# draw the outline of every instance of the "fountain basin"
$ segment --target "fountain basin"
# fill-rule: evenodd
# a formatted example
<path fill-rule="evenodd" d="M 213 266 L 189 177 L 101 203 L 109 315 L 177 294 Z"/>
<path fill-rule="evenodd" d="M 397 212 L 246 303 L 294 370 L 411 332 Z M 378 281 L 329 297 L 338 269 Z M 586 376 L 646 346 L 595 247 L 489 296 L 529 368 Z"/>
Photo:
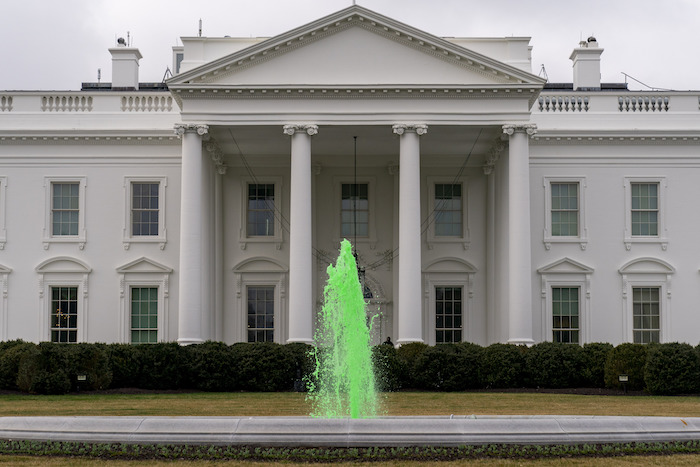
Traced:
<path fill-rule="evenodd" d="M 479 416 L 456 415 L 452 416 L 379 417 L 370 419 L 322 419 L 306 417 L 0 417 L 0 439 L 68 441 L 98 443 L 168 444 L 204 444 L 227 445 L 325 447 L 453 446 L 491 444 L 571 444 L 628 442 L 684 441 L 700 439 L 700 417 L 546 416 Z"/>

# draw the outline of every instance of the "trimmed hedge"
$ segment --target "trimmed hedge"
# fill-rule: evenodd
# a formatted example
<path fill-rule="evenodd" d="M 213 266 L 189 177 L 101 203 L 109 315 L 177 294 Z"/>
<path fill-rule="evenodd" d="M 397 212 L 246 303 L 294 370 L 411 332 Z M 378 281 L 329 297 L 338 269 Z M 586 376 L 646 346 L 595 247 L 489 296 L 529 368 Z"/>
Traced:
<path fill-rule="evenodd" d="M 81 344 L 29 343 L 18 340 L 0 343 L 0 389 L 45 394 L 62 394 L 78 390 L 97 390 L 111 388 L 135 388 L 165 390 L 187 389 L 205 391 L 304 391 L 307 383 L 313 381 L 315 365 L 312 346 L 304 344 L 240 343 L 228 345 L 216 341 L 182 347 L 175 343 L 138 345 L 116 344 Z M 596 387 L 622 388 L 618 380 L 620 373 L 629 375 L 628 390 L 644 390 L 652 394 L 700 394 L 700 348 L 678 343 L 645 345 L 592 343 L 581 346 L 545 342 L 530 347 L 505 344 L 493 344 L 487 347 L 466 343 L 431 346 L 420 343 L 407 344 L 397 349 L 387 345 L 375 346 L 372 352 L 379 391 L 415 389 L 439 391 L 462 391 L 471 389 L 532 387 L 547 388 Z M 76 381 L 79 374 L 85 375 L 85 381 Z"/>

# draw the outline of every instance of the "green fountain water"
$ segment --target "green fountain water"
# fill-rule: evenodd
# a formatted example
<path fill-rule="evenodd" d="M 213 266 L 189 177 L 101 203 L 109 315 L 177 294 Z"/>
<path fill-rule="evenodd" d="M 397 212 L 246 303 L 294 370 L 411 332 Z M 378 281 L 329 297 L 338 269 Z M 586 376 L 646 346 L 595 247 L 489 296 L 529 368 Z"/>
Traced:
<path fill-rule="evenodd" d="M 309 396 L 313 408 L 310 416 L 328 418 L 344 417 L 359 418 L 373 417 L 377 415 L 377 399 L 370 341 L 370 332 L 367 321 L 363 292 L 358 277 L 357 267 L 350 242 L 342 240 L 339 255 L 335 266 L 329 265 L 327 272 L 329 276 L 324 291 L 324 304 L 320 313 L 315 339 L 316 351 L 316 368 L 313 381 L 309 383 Z"/>

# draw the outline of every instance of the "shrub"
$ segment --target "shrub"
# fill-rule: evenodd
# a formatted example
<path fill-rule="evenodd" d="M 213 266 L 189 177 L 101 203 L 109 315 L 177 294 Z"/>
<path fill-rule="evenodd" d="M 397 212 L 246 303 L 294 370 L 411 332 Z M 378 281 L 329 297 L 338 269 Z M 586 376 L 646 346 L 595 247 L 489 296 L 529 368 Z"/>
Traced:
<path fill-rule="evenodd" d="M 301 343 L 289 343 L 284 346 L 284 351 L 291 357 L 295 370 L 295 375 L 293 387 L 294 391 L 307 391 L 306 383 L 312 379 L 315 368 L 314 348 L 312 345 Z"/>
<path fill-rule="evenodd" d="M 482 355 L 482 374 L 483 384 L 489 388 L 515 388 L 524 386 L 525 362 L 525 354 L 528 347 L 509 344 L 504 344 L 496 343 L 485 348 Z"/>
<path fill-rule="evenodd" d="M 419 355 L 415 363 L 415 375 L 418 388 L 422 389 L 452 391 L 457 391 L 479 387 L 480 383 L 480 357 L 483 349 L 479 345 L 464 343 L 458 344 L 442 344 L 428 348 Z"/>
<path fill-rule="evenodd" d="M 293 389 L 296 372 L 296 366 L 291 353 L 285 351 L 282 345 L 274 343 L 237 343 L 232 346 L 235 364 L 235 389 L 246 391 L 262 391 L 266 392 L 277 391 L 288 391 Z"/>
<path fill-rule="evenodd" d="M 106 349 L 110 363 L 110 367 L 112 374 L 112 381 L 110 387 L 115 388 L 128 388 L 137 387 L 141 379 L 140 372 L 141 365 L 139 361 L 139 355 L 137 346 L 130 344 L 109 344 Z"/>
<path fill-rule="evenodd" d="M 666 395 L 698 393 L 700 389 L 700 364 L 698 356 L 692 346 L 679 343 L 651 344 L 648 349 L 646 363 L 644 370 L 644 379 L 647 389 L 651 394 Z"/>
<path fill-rule="evenodd" d="M 186 364 L 182 347 L 174 342 L 169 343 L 160 343 L 135 345 L 136 355 L 140 368 L 137 386 L 144 389 L 179 389 L 183 383 L 187 383 L 183 377 L 186 373 Z"/>
<path fill-rule="evenodd" d="M 11 390 L 18 390 L 17 382 L 20 360 L 25 354 L 35 348 L 35 344 L 22 341 L 23 340 L 14 340 L 12 341 L 0 343 L 0 389 Z"/>
<path fill-rule="evenodd" d="M 41 394 L 65 394 L 71 390 L 71 382 L 67 370 L 70 364 L 67 345 L 44 342 L 32 349 L 28 348 L 27 352 L 20 358 L 18 370 L 17 386 L 22 391 Z"/>
<path fill-rule="evenodd" d="M 576 387 L 580 386 L 582 363 L 582 350 L 580 346 L 570 344 L 547 342 L 543 342 L 530 347 L 525 355 L 528 384 L 534 387 L 557 388 L 565 388 Z"/>
<path fill-rule="evenodd" d="M 112 373 L 109 362 L 109 357 L 106 344 L 96 344 L 79 343 L 66 346 L 68 365 L 66 369 L 66 373 L 71 383 L 71 389 L 78 389 L 77 375 L 81 374 L 86 376 L 86 381 L 80 384 L 80 389 L 96 390 L 105 389 L 109 386 L 112 380 Z"/>
<path fill-rule="evenodd" d="M 397 349 L 397 356 L 403 363 L 403 369 L 404 373 L 401 377 L 402 387 L 416 388 L 418 384 L 416 378 L 416 370 L 415 366 L 418 359 L 423 352 L 424 352 L 431 347 L 427 345 L 419 342 L 415 342 L 411 343 L 403 344 Z"/>
<path fill-rule="evenodd" d="M 235 386 L 235 377 L 232 369 L 236 363 L 233 358 L 233 354 L 228 346 L 223 343 L 209 341 L 201 344 L 187 346 L 182 349 L 188 366 L 187 373 L 187 378 L 192 388 L 207 391 L 232 391 Z"/>
<path fill-rule="evenodd" d="M 628 375 L 627 388 L 631 390 L 640 390 L 644 389 L 644 367 L 646 362 L 647 350 L 646 345 L 627 343 L 617 345 L 608 355 L 605 366 L 605 383 L 606 387 L 616 389 L 622 389 L 622 385 L 618 379 L 619 375 L 624 374 Z"/>
<path fill-rule="evenodd" d="M 386 392 L 395 391 L 402 388 L 403 380 L 403 376 L 406 372 L 405 362 L 399 358 L 397 349 L 391 345 L 380 344 L 373 347 L 372 354 L 377 390 Z"/>
<path fill-rule="evenodd" d="M 605 365 L 608 354 L 612 351 L 613 347 L 610 343 L 588 343 L 583 345 L 582 357 L 583 361 L 582 374 L 582 379 L 581 383 L 583 387 L 605 388 Z"/>

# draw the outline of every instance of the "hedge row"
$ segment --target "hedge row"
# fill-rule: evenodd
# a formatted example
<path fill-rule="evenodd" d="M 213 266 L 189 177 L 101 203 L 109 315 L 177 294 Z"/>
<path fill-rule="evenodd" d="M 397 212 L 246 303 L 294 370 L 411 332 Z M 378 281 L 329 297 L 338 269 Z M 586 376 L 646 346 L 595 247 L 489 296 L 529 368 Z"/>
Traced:
<path fill-rule="evenodd" d="M 227 345 L 216 341 L 182 347 L 174 343 L 144 345 L 110 344 L 62 344 L 9 341 L 0 343 L 0 389 L 43 394 L 61 394 L 82 390 L 97 390 L 113 388 L 136 388 L 162 390 L 186 389 L 208 391 L 280 391 L 303 390 L 303 381 L 313 377 L 312 347 L 304 344 L 242 343 Z M 373 349 L 379 389 L 386 391 L 409 389 L 444 391 L 492 388 L 570 388 L 585 387 L 622 389 L 618 375 L 628 375 L 625 389 L 646 391 L 652 394 L 700 394 L 700 349 L 677 343 L 645 345 L 624 344 L 614 347 L 610 344 L 594 343 L 581 346 L 541 342 L 531 347 L 498 344 L 482 347 L 471 343 L 445 344 L 436 346 L 414 343 L 397 348 L 381 344 Z"/>

